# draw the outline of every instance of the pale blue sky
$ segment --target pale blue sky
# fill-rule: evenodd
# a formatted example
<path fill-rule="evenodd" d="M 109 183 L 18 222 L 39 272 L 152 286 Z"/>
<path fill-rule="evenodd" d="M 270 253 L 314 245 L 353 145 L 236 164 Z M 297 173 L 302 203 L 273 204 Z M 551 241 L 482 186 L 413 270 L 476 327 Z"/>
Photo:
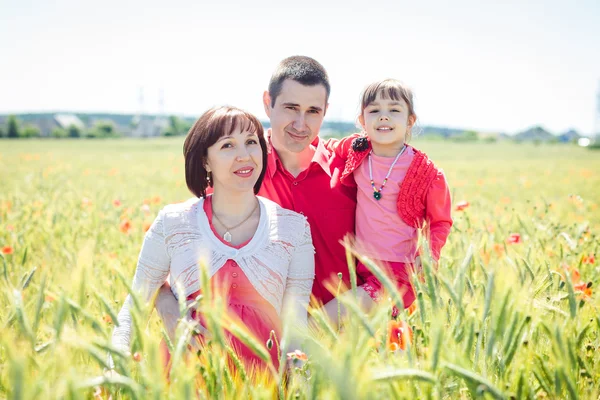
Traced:
<path fill-rule="evenodd" d="M 327 68 L 333 86 L 327 120 L 355 120 L 361 88 L 372 80 L 390 77 L 401 79 L 414 89 L 420 123 L 513 133 L 539 123 L 556 134 L 572 127 L 584 133 L 591 133 L 594 126 L 596 92 L 600 83 L 600 0 L 550 1 L 504 1 L 500 3 L 471 0 L 444 1 L 364 0 L 327 1 L 323 0 L 285 1 L 245 0 L 213 2 L 173 0 L 164 1 L 0 0 L 0 112 L 73 111 L 138 112 L 140 88 L 144 88 L 144 112 L 158 112 L 158 91 L 164 90 L 164 110 L 170 114 L 197 116 L 212 105 L 228 103 L 245 108 L 265 120 L 261 99 L 274 66 L 284 57 L 296 54 L 313 56 Z"/>

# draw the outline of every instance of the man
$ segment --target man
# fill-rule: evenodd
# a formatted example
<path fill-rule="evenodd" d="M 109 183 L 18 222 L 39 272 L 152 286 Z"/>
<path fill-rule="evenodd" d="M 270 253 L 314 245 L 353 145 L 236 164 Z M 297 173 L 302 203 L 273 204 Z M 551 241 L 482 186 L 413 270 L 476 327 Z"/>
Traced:
<path fill-rule="evenodd" d="M 309 221 L 315 253 L 315 279 L 313 287 L 313 306 L 321 306 L 332 300 L 335 294 L 330 292 L 326 287 L 338 287 L 340 272 L 345 286 L 350 287 L 345 249 L 339 242 L 346 234 L 354 232 L 356 200 L 356 189 L 341 184 L 340 179 L 345 163 L 335 155 L 332 148 L 334 139 L 326 142 L 317 136 L 327 110 L 330 87 L 328 76 L 322 65 L 312 58 L 303 56 L 293 56 L 282 60 L 271 77 L 268 90 L 262 95 L 265 111 L 271 122 L 268 166 L 259 195 L 271 199 L 284 207 L 305 215 Z M 156 307 L 169 332 L 173 333 L 180 313 L 169 286 L 163 286 L 156 300 Z"/>
<path fill-rule="evenodd" d="M 296 56 L 283 60 L 272 75 L 268 90 L 262 95 L 265 111 L 271 122 L 270 137 L 271 146 L 266 175 L 259 194 L 276 202 L 283 207 L 304 214 L 310 223 L 315 253 L 315 264 L 316 274 L 312 293 L 317 303 L 326 304 L 335 296 L 325 287 L 328 283 L 334 283 L 334 288 L 339 280 L 336 274 L 341 273 L 345 284 L 349 286 L 349 276 L 345 250 L 339 242 L 348 232 L 354 233 L 356 190 L 341 184 L 339 179 L 344 167 L 343 160 L 336 157 L 331 148 L 333 141 L 324 142 L 318 135 L 324 117 L 327 110 L 330 87 L 326 72 L 322 65 L 312 58 Z"/>

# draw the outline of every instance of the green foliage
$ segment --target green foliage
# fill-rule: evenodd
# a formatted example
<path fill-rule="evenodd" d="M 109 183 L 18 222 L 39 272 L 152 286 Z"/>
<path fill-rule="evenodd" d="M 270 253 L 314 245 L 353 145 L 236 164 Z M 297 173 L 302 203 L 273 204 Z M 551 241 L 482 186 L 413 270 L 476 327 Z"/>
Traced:
<path fill-rule="evenodd" d="M 97 121 L 91 129 L 85 132 L 85 138 L 112 138 L 119 137 L 118 133 L 113 122 L 111 121 Z"/>
<path fill-rule="evenodd" d="M 55 127 L 51 132 L 50 136 L 54 138 L 64 138 L 68 137 L 68 135 L 67 131 L 62 128 L 58 127 Z"/>
<path fill-rule="evenodd" d="M 185 120 L 173 115 L 169 117 L 169 125 L 160 133 L 164 136 L 175 136 L 186 135 L 191 127 L 192 124 Z"/>
<path fill-rule="evenodd" d="M 479 135 L 476 131 L 470 130 L 466 131 L 465 131 L 460 134 L 451 136 L 451 140 L 458 142 L 471 142 L 478 141 L 479 139 Z"/>
<path fill-rule="evenodd" d="M 14 115 L 10 115 L 8 118 L 7 127 L 7 137 L 15 139 L 20 137 L 20 134 L 19 123 L 17 119 Z"/>
<path fill-rule="evenodd" d="M 75 125 L 70 125 L 67 130 L 68 136 L 68 137 L 73 138 L 78 138 L 82 136 L 82 129 Z"/>
<path fill-rule="evenodd" d="M 40 130 L 37 126 L 29 124 L 24 126 L 20 133 L 20 137 L 25 138 L 31 138 L 40 137 Z"/>
<path fill-rule="evenodd" d="M 4 138 L 6 135 L 5 129 L 3 125 L 0 125 L 0 138 Z"/>
<path fill-rule="evenodd" d="M 600 138 L 600 134 L 587 148 L 591 150 L 600 150 L 600 139 L 597 138 Z"/>

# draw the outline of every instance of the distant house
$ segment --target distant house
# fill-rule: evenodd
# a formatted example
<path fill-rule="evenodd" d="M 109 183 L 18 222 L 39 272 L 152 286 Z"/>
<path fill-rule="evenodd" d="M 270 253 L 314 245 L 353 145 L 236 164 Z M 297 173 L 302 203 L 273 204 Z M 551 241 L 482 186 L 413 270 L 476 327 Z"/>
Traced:
<path fill-rule="evenodd" d="M 514 139 L 518 141 L 533 141 L 546 142 L 550 141 L 556 137 L 541 126 L 535 126 L 526 130 L 515 135 Z"/>
<path fill-rule="evenodd" d="M 582 136 L 576 131 L 572 129 L 565 132 L 558 137 L 558 138 L 560 142 L 570 143 L 574 143 L 578 141 Z"/>
<path fill-rule="evenodd" d="M 155 137 L 160 136 L 165 129 L 169 127 L 169 120 L 166 118 L 155 116 L 136 116 L 131 120 L 132 130 L 128 132 L 127 136 L 134 137 Z"/>
<path fill-rule="evenodd" d="M 74 114 L 47 114 L 37 116 L 30 120 L 27 118 L 19 118 L 24 122 L 33 124 L 39 127 L 41 137 L 49 137 L 55 128 L 61 128 L 66 130 L 73 125 L 83 130 L 85 128 L 85 124 Z"/>

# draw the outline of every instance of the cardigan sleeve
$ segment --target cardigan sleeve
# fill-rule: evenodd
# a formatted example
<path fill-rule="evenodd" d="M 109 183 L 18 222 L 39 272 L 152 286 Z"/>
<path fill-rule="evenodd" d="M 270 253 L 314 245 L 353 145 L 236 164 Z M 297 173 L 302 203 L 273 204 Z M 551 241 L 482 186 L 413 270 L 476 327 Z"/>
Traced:
<path fill-rule="evenodd" d="M 163 225 L 163 210 L 158 215 L 149 229 L 146 233 L 138 259 L 137 265 L 132 285 L 132 291 L 138 295 L 145 302 L 149 302 L 160 286 L 166 281 L 170 268 L 170 257 L 166 250 L 165 237 Z M 118 323 L 113 332 L 112 337 L 112 343 L 115 348 L 126 352 L 130 351 L 130 346 L 132 318 L 130 310 L 133 304 L 133 299 L 128 295 L 117 317 Z M 114 368 L 113 362 L 109 355 L 109 365 Z"/>
<path fill-rule="evenodd" d="M 453 221 L 451 217 L 451 199 L 449 189 L 443 172 L 440 169 L 428 190 L 426 200 L 426 217 L 428 228 L 427 237 L 430 244 L 432 255 L 435 261 L 439 261 L 441 250 L 449 235 Z"/>
<path fill-rule="evenodd" d="M 314 249 L 311 234 L 310 227 L 306 219 L 304 229 L 299 242 L 294 251 L 289 267 L 283 299 L 282 317 L 291 324 L 292 332 L 292 338 L 289 349 L 296 350 L 290 347 L 299 345 L 297 338 L 308 326 L 308 306 L 312 289 L 315 273 Z"/>

